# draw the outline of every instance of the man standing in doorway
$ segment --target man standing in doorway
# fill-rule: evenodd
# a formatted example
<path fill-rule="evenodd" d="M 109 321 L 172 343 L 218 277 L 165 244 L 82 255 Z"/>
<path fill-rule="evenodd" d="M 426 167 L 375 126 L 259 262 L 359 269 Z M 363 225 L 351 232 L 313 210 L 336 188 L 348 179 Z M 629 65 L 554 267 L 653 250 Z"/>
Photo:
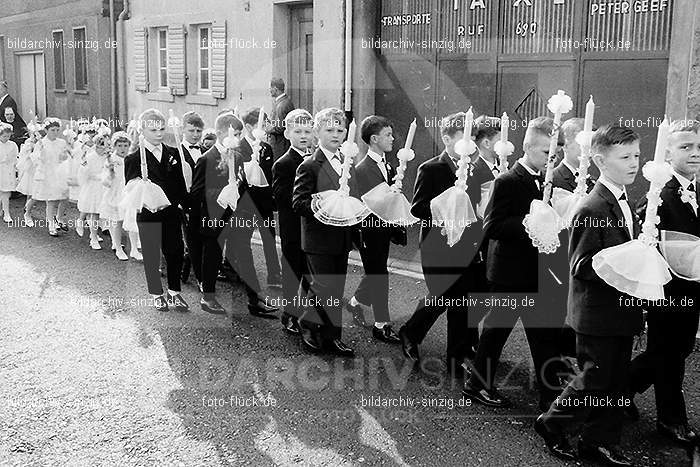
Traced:
<path fill-rule="evenodd" d="M 284 137 L 284 122 L 286 117 L 289 112 L 295 109 L 291 99 L 285 92 L 285 83 L 283 79 L 279 78 L 272 78 L 270 86 L 270 93 L 274 100 L 273 111 L 271 115 L 271 124 L 267 127 L 268 137 L 268 142 L 271 146 L 273 150 L 273 157 L 275 161 L 284 154 L 290 148 L 290 142 Z"/>

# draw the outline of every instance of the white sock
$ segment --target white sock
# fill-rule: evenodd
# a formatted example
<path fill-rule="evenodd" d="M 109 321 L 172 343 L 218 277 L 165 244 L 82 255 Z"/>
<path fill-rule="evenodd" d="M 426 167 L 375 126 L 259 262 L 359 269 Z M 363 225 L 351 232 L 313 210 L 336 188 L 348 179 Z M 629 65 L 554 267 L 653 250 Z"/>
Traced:
<path fill-rule="evenodd" d="M 180 291 L 174 291 L 170 289 L 168 289 L 168 293 L 171 297 L 181 293 Z"/>
<path fill-rule="evenodd" d="M 155 294 L 151 294 L 152 298 L 154 298 L 154 299 L 162 296 L 163 295 Z"/>
<path fill-rule="evenodd" d="M 381 329 L 386 325 L 391 324 L 390 322 L 375 322 L 374 325 L 376 328 Z"/>

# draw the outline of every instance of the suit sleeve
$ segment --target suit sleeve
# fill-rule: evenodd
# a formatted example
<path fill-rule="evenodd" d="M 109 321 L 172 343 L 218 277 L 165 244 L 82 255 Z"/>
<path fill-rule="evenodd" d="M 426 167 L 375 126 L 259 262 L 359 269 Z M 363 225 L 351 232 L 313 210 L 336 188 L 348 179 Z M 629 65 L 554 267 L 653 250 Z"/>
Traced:
<path fill-rule="evenodd" d="M 601 219 L 597 222 L 591 222 L 595 218 L 590 209 L 584 208 L 577 212 L 572 221 L 572 226 L 569 241 L 569 258 L 571 275 L 577 279 L 586 280 L 601 280 L 592 268 L 592 259 L 594 255 L 603 249 L 602 234 L 603 229 L 599 228 L 591 228 L 590 225 L 605 225 L 605 220 Z"/>
<path fill-rule="evenodd" d="M 416 217 L 423 220 L 430 220 L 432 216 L 430 208 L 430 202 L 433 197 L 433 190 L 432 177 L 425 165 L 419 168 L 414 188 L 414 194 L 411 209 L 411 213 Z"/>
<path fill-rule="evenodd" d="M 175 172 L 175 175 L 178 187 L 177 200 L 180 204 L 184 204 L 188 194 L 184 177 L 182 170 L 183 170 L 180 164 Z M 170 150 L 173 158 L 174 158 L 181 164 L 185 164 L 186 161 L 181 160 L 179 152 L 176 147 L 171 147 Z"/>
<path fill-rule="evenodd" d="M 290 167 L 282 161 L 278 160 L 272 167 L 272 186 L 273 198 L 278 206 L 286 206 L 287 208 L 291 208 L 291 202 L 289 194 L 293 192 L 294 174 L 290 172 Z"/>
<path fill-rule="evenodd" d="M 140 159 L 135 156 L 139 153 L 135 153 L 126 157 L 124 163 L 125 181 L 127 184 L 130 180 L 141 177 Z"/>
<path fill-rule="evenodd" d="M 316 176 L 309 165 L 302 163 L 297 169 L 292 198 L 292 208 L 298 215 L 306 217 L 313 217 L 313 213 L 311 206 L 312 195 L 315 191 L 316 180 Z"/>
<path fill-rule="evenodd" d="M 512 200 L 514 195 L 513 191 L 507 179 L 501 178 L 495 179 L 493 193 L 485 210 L 484 225 L 484 235 L 489 238 L 500 240 L 523 241 L 529 241 L 529 238 L 522 223 L 525 215 L 514 215 L 511 211 Z"/>
<path fill-rule="evenodd" d="M 190 192 L 190 196 L 192 197 L 193 207 L 201 206 L 204 201 L 204 197 L 206 185 L 206 174 L 207 166 L 205 157 L 201 157 L 195 164 L 193 172 L 192 186 Z"/>

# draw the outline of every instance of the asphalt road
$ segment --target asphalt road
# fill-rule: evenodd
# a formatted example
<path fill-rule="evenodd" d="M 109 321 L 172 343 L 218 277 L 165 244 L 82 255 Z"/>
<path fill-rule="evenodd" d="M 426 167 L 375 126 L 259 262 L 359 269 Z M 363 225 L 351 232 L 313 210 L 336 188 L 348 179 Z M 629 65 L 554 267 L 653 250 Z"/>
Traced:
<path fill-rule="evenodd" d="M 368 331 L 353 326 L 346 315 L 345 340 L 356 349 L 356 359 L 309 356 L 295 339 L 283 334 L 279 322 L 252 317 L 246 312 L 243 292 L 220 283 L 219 294 L 230 315 L 218 318 L 198 310 L 196 288 L 185 284 L 184 295 L 192 306 L 191 314 L 159 313 L 148 307 L 141 262 L 118 262 L 108 249 L 95 252 L 73 232 L 51 239 L 43 229 L 12 227 L 0 225 L 0 465 L 249 465 L 352 466 L 357 465 L 476 466 L 565 465 L 550 456 L 531 427 L 537 412 L 530 358 L 522 329 L 518 326 L 506 347 L 499 375 L 503 392 L 515 401 L 514 409 L 499 411 L 460 402 L 460 385 L 448 379 L 441 370 L 445 339 L 445 318 L 439 320 L 421 348 L 426 364 L 423 372 L 414 371 L 404 362 L 398 347 L 373 342 Z M 642 412 L 642 421 L 625 426 L 624 445 L 639 465 L 686 465 L 686 453 L 661 439 L 654 431 L 653 391 L 637 398 Z M 407 319 L 425 288 L 422 282 L 395 274 L 391 278 L 391 309 L 399 325 Z M 700 428 L 698 353 L 689 360 L 686 389 L 691 423 Z M 351 266 L 345 296 L 355 290 L 361 270 Z M 262 250 L 254 247 L 260 279 L 265 279 Z M 17 200 L 12 203 L 14 213 L 22 212 Z M 279 295 L 267 291 L 270 301 Z"/>

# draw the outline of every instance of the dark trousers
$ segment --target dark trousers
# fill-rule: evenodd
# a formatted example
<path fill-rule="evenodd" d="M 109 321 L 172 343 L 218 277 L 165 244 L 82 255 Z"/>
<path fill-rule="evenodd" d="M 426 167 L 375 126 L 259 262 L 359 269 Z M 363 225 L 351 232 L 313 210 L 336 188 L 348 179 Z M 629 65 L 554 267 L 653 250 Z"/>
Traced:
<path fill-rule="evenodd" d="M 650 311 L 647 316 L 648 332 L 646 350 L 635 358 L 631 363 L 630 380 L 631 390 L 635 393 L 641 393 L 654 384 L 657 415 L 657 420 L 666 424 L 679 425 L 688 424 L 686 405 L 682 388 L 685 374 L 685 361 L 693 349 L 698 328 L 698 312 L 681 309 L 672 311 Z"/>
<path fill-rule="evenodd" d="M 268 193 L 267 188 L 263 188 L 253 192 L 252 199 L 255 206 L 255 223 L 258 227 L 263 245 L 268 280 L 280 278 L 281 272 L 280 263 L 278 255 L 275 238 L 276 234 L 275 227 L 274 211 L 270 206 L 270 202 L 266 200 L 259 200 L 263 197 L 272 197 L 271 193 Z"/>
<path fill-rule="evenodd" d="M 254 229 L 249 227 L 233 226 L 229 223 L 218 236 L 204 236 L 202 244 L 202 279 L 204 295 L 208 297 L 213 297 L 215 293 L 215 287 L 219 269 L 222 260 L 224 243 L 226 243 L 226 257 L 233 266 L 243 283 L 249 303 L 257 302 L 260 287 L 254 265 L 250 240 Z"/>
<path fill-rule="evenodd" d="M 467 296 L 473 280 L 469 268 L 448 268 L 430 267 L 423 265 L 423 271 L 429 294 L 419 302 L 413 315 L 406 323 L 403 328 L 410 340 L 417 343 L 421 343 L 431 328 L 442 313 L 447 312 L 447 348 L 446 353 L 447 359 L 462 362 L 478 339 L 478 320 L 469 320 L 469 312 L 466 306 L 444 306 L 434 303 L 441 298 L 454 299 L 461 299 Z M 470 326 L 472 321 L 477 324 Z"/>
<path fill-rule="evenodd" d="M 189 257 L 192 269 L 197 280 L 201 282 L 202 280 L 202 272 L 201 268 L 202 262 L 202 241 L 200 233 L 200 225 L 198 221 L 198 216 L 190 212 L 183 212 L 183 231 L 185 243 L 185 254 Z"/>
<path fill-rule="evenodd" d="M 562 365 L 560 357 L 559 345 L 561 332 L 565 317 L 566 302 L 561 303 L 557 309 L 534 302 L 534 307 L 521 307 L 520 296 L 515 307 L 503 306 L 492 308 L 484 319 L 483 328 L 474 362 L 470 383 L 476 387 L 495 388 L 495 376 L 502 351 L 518 319 L 522 321 L 528 341 L 536 373 L 536 379 L 540 392 L 540 400 L 544 403 L 549 403 L 558 395 L 561 387 L 559 380 Z M 492 283 L 491 288 L 494 298 L 507 297 L 509 293 L 526 293 L 537 288 L 529 287 L 506 286 Z"/>
<path fill-rule="evenodd" d="M 310 285 L 306 310 L 300 318 L 300 323 L 303 327 L 318 332 L 323 340 L 329 340 L 340 339 L 342 334 L 342 302 L 348 263 L 348 252 L 337 255 L 305 253 L 310 275 Z"/>
<path fill-rule="evenodd" d="M 308 267 L 304 253 L 302 250 L 300 242 L 293 242 L 289 243 L 282 239 L 282 288 L 284 303 L 284 313 L 297 318 L 301 315 L 301 309 L 299 297 L 306 297 L 309 289 Z"/>
<path fill-rule="evenodd" d="M 354 295 L 357 301 L 372 308 L 375 321 L 380 322 L 390 322 L 388 301 L 389 289 L 389 279 L 387 265 L 389 255 L 391 234 L 389 230 L 368 229 L 362 231 L 362 244 L 359 250 L 363 265 L 364 273 L 360 283 Z"/>
<path fill-rule="evenodd" d="M 181 288 L 180 279 L 184 248 L 181 227 L 181 215 L 178 207 L 170 206 L 154 214 L 146 210 L 137 215 L 137 221 L 142 249 L 144 267 L 147 285 L 149 293 L 155 295 L 161 295 L 163 291 L 159 269 L 161 253 L 163 254 L 167 268 L 168 289 L 179 292 Z"/>
<path fill-rule="evenodd" d="M 632 337 L 614 337 L 592 336 L 577 333 L 577 360 L 582 372 L 575 377 L 551 406 L 544 416 L 544 423 L 552 430 L 559 432 L 569 431 L 583 423 L 581 441 L 588 445 L 599 446 L 610 446 L 619 444 L 621 435 L 623 417 L 622 408 L 618 403 L 628 390 L 630 362 L 632 347 Z M 611 405 L 599 403 L 607 397 Z"/>

